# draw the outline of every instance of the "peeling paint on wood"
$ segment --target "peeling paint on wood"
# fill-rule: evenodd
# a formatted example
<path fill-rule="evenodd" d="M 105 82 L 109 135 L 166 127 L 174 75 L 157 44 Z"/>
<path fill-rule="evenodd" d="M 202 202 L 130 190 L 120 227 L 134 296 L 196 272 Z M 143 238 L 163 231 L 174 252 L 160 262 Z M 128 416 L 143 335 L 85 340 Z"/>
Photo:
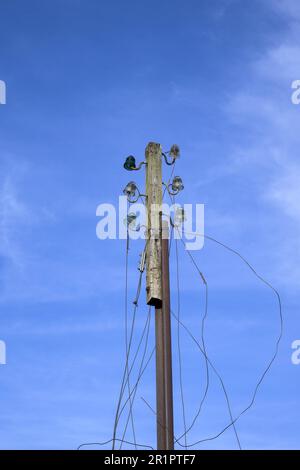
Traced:
<path fill-rule="evenodd" d="M 161 247 L 160 224 L 160 214 L 162 203 L 162 150 L 160 144 L 156 143 L 150 142 L 146 149 L 146 160 L 147 164 L 146 173 L 146 188 L 148 215 L 148 238 L 146 263 L 147 269 L 146 278 L 147 304 L 160 307 L 162 302 L 161 281 Z"/>

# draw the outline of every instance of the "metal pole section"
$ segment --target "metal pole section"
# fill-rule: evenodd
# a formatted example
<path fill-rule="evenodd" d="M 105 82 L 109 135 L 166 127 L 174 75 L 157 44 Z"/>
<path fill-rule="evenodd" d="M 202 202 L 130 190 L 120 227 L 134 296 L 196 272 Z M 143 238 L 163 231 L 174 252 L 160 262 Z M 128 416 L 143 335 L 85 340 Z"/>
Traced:
<path fill-rule="evenodd" d="M 165 408 L 166 416 L 165 420 L 166 426 L 166 450 L 174 450 L 174 434 L 173 411 L 173 391 L 172 368 L 172 355 L 171 332 L 170 303 L 170 290 L 169 267 L 169 226 L 167 221 L 163 219 L 162 224 L 162 310 L 163 322 L 164 344 L 165 351 L 164 356 L 165 365 L 164 369 L 165 377 L 165 390 L 166 410 Z"/>
<path fill-rule="evenodd" d="M 156 410 L 157 432 L 157 450 L 166 450 L 167 448 L 166 416 L 166 407 L 165 384 L 165 356 L 164 331 L 163 312 L 161 308 L 155 308 L 155 325 L 156 347 Z"/>

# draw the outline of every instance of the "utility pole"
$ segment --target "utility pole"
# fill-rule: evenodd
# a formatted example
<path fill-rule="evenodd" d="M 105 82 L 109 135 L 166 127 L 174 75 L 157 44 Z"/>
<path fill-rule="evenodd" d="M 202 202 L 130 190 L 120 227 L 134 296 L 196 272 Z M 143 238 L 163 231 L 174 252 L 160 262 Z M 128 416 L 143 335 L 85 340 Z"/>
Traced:
<path fill-rule="evenodd" d="M 149 143 L 146 149 L 146 188 L 148 219 L 148 236 L 146 262 L 147 272 L 146 288 L 147 296 L 147 303 L 155 307 L 156 362 L 156 396 L 157 430 L 157 449 L 162 450 L 172 450 L 174 446 L 173 425 L 173 403 L 172 370 L 171 334 L 170 319 L 170 295 L 168 243 L 169 235 L 168 221 L 162 221 L 161 207 L 162 203 L 162 152 L 160 144 L 154 143 Z"/>
<path fill-rule="evenodd" d="M 164 184 L 162 180 L 162 156 L 167 165 L 173 165 L 179 155 L 179 146 L 173 145 L 169 152 L 163 153 L 160 143 L 149 142 L 145 151 L 146 161 L 136 165 L 135 158 L 131 154 L 125 161 L 124 168 L 129 171 L 139 170 L 145 163 L 146 167 L 146 190 L 147 222 L 146 268 L 146 288 L 147 304 L 155 307 L 156 370 L 156 409 L 157 431 L 157 450 L 170 450 L 174 449 L 173 399 L 172 368 L 171 323 L 170 312 L 170 290 L 169 267 L 169 226 L 168 221 L 162 219 L 162 189 L 163 183 L 170 195 L 177 195 L 183 188 L 181 177 L 174 177 L 172 183 Z M 136 202 L 141 195 L 134 181 L 130 181 L 123 191 L 130 203 Z M 127 219 L 129 224 L 131 219 Z"/>

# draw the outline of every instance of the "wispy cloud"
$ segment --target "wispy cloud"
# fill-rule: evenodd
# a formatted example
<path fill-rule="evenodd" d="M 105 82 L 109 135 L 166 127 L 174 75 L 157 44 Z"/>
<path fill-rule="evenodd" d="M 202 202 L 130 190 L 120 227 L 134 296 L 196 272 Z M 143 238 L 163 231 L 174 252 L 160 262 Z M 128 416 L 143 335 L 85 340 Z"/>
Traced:
<path fill-rule="evenodd" d="M 266 3 L 270 8 L 279 13 L 288 16 L 290 19 L 295 20 L 300 20 L 300 5 L 298 1 L 299 0 L 265 0 Z"/>
<path fill-rule="evenodd" d="M 1 255 L 13 262 L 15 266 L 21 266 L 23 262 L 22 257 L 22 251 L 16 239 L 16 235 L 23 224 L 29 224 L 33 219 L 33 215 L 17 193 L 15 185 L 10 175 L 6 175 L 3 179 L 0 190 L 0 245 Z"/>
<path fill-rule="evenodd" d="M 261 204 L 277 212 L 280 225 L 276 227 L 276 233 L 274 233 L 274 221 L 269 225 L 270 235 L 269 246 L 276 254 L 273 260 L 274 266 L 273 271 L 278 273 L 278 279 L 289 284 L 299 283 L 297 277 L 299 273 L 298 264 L 294 254 L 300 250 L 300 211 L 298 205 L 300 194 L 300 167 L 298 153 L 300 142 L 299 127 L 300 107 L 292 104 L 291 100 L 292 90 L 291 85 L 293 81 L 300 78 L 300 50 L 295 40 L 300 35 L 300 2 L 285 0 L 266 3 L 274 13 L 286 14 L 286 30 L 280 33 L 259 59 L 255 58 L 249 66 L 248 72 L 251 77 L 251 87 L 247 84 L 237 89 L 224 106 L 227 117 L 248 137 L 238 141 L 232 151 L 230 158 L 230 164 L 240 178 L 250 179 L 256 187 L 256 195 Z M 286 232 L 289 223 L 294 230 L 287 239 Z"/>
<path fill-rule="evenodd" d="M 53 213 L 53 205 L 49 208 L 43 200 L 30 198 L 30 181 L 34 176 L 36 170 L 28 164 L 19 164 L 20 170 L 14 159 L 3 163 L 3 175 L 0 181 L 0 254 L 2 258 L 1 269 L 1 302 L 12 301 L 41 302 L 68 301 L 97 295 L 101 292 L 114 291 L 123 287 L 123 263 L 118 268 L 104 265 L 99 262 L 99 256 L 84 256 L 89 250 L 88 246 L 77 246 L 75 257 L 70 246 L 74 244 L 74 234 L 67 232 L 65 237 L 52 239 L 49 234 L 51 229 L 55 231 L 61 231 L 70 198 L 67 190 L 64 199 L 60 199 L 57 213 Z M 95 207 L 91 201 L 83 201 L 79 196 L 78 200 L 72 199 L 72 205 L 69 210 L 78 220 L 86 216 L 90 209 L 90 215 L 94 215 Z M 87 243 L 95 241 L 95 232 L 87 225 L 91 238 Z M 99 244 L 99 251 L 105 248 Z M 109 277 L 110 283 L 105 282 Z"/>

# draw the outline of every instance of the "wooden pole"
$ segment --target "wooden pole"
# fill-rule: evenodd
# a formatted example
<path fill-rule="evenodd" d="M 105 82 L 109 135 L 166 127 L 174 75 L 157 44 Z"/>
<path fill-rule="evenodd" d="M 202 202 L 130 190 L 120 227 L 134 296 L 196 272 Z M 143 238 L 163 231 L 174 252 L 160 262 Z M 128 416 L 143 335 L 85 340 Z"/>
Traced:
<path fill-rule="evenodd" d="M 156 402 L 157 424 L 157 450 L 163 450 L 174 449 L 173 420 L 172 362 L 171 339 L 170 310 L 169 254 L 168 246 L 169 232 L 167 223 L 162 221 L 162 152 L 160 144 L 151 142 L 146 148 L 146 188 L 148 219 L 148 235 L 146 264 L 147 272 L 146 281 L 147 303 L 155 307 L 156 364 Z"/>
<path fill-rule="evenodd" d="M 147 253 L 146 264 L 147 268 L 146 279 L 147 303 L 161 309 L 162 302 L 161 281 L 161 247 L 160 224 L 160 214 L 162 202 L 162 152 L 160 144 L 156 143 L 150 142 L 146 148 L 146 191 L 147 199 L 148 221 L 148 234 Z"/>

